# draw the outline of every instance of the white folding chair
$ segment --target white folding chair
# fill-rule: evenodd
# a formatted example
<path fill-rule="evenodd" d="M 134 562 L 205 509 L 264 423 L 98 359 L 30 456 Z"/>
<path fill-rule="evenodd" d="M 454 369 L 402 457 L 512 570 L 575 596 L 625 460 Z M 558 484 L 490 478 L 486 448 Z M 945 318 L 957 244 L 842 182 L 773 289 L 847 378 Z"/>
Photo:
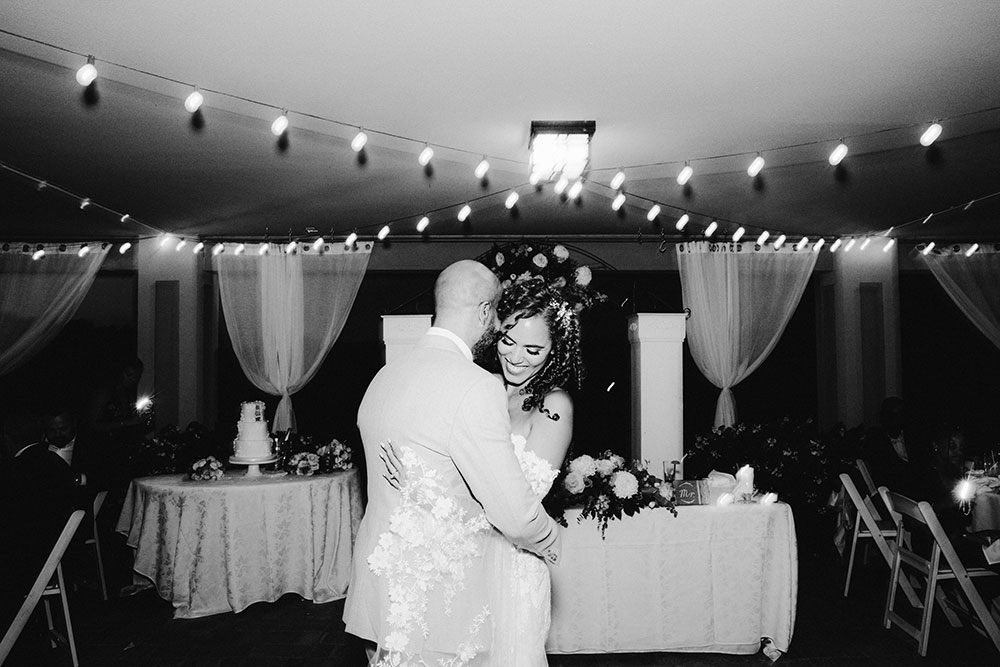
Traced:
<path fill-rule="evenodd" d="M 76 510 L 70 516 L 54 546 L 34 582 L 28 594 L 11 624 L 0 641 L 0 665 L 4 662 L 12 649 L 17 639 L 40 600 L 46 595 L 60 595 L 67 629 L 66 639 L 70 649 L 73 667 L 78 667 L 78 661 L 70 614 L 60 562 L 66 550 L 85 514 L 83 510 Z M 54 631 L 50 609 L 46 599 L 46 614 L 50 631 Z"/>
<path fill-rule="evenodd" d="M 921 656 L 926 656 L 935 598 L 950 621 L 955 626 L 959 625 L 957 613 L 969 619 L 975 629 L 991 640 L 1000 652 L 1000 630 L 973 583 L 973 578 L 994 577 L 998 574 L 984 567 L 965 568 L 930 504 L 925 501 L 918 502 L 887 490 L 885 496 L 890 510 L 898 516 L 897 531 L 901 536 L 908 532 L 907 524 L 926 527 L 933 539 L 930 556 L 926 556 L 912 551 L 907 540 L 897 545 L 883 620 L 885 629 L 897 626 L 918 642 L 918 651 Z M 903 565 L 927 581 L 919 627 L 915 626 L 895 611 L 896 586 L 906 581 L 903 571 Z M 959 595 L 954 600 L 945 595 L 941 585 L 945 582 L 956 582 Z M 962 594 L 971 606 L 971 611 L 963 600 Z"/>
<path fill-rule="evenodd" d="M 108 601 L 107 587 L 98 530 L 97 518 L 109 491 L 103 490 L 96 494 L 93 502 L 92 513 L 92 536 L 83 541 L 85 545 L 93 545 L 97 564 L 101 594 L 104 601 Z"/>
<path fill-rule="evenodd" d="M 868 539 L 873 540 L 886 563 L 891 568 L 896 549 L 897 526 L 888 519 L 877 519 L 873 513 L 869 504 L 865 502 L 849 474 L 841 472 L 840 477 L 844 489 L 856 509 L 851 546 L 843 596 L 848 597 L 854 564 L 856 551 L 859 540 Z M 922 604 L 908 579 L 904 578 L 900 583 L 912 605 L 918 607 Z"/>

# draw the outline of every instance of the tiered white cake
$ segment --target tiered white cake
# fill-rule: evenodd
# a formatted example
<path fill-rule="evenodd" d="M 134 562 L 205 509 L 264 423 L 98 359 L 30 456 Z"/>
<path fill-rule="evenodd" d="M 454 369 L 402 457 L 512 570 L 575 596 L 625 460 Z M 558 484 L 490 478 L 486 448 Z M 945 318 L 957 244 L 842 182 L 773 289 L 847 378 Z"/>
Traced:
<path fill-rule="evenodd" d="M 272 441 L 269 435 L 268 424 L 265 418 L 265 405 L 263 401 L 253 401 L 241 403 L 241 416 L 238 422 L 238 432 L 237 437 L 234 441 L 234 458 L 245 461 L 260 461 L 269 460 L 274 458 Z"/>

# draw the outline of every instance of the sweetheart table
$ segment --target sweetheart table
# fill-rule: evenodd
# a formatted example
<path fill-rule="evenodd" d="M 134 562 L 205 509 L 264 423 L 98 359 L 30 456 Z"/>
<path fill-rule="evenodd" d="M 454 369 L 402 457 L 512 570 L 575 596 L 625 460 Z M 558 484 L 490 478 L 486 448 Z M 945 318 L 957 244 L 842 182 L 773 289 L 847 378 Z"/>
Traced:
<path fill-rule="evenodd" d="M 552 577 L 552 623 L 546 648 L 549 653 L 661 652 L 709 652 L 751 654 L 761 650 L 761 639 L 769 639 L 768 654 L 776 658 L 775 650 L 787 652 L 794 627 L 797 593 L 797 558 L 795 528 L 790 507 L 782 502 L 770 505 L 682 506 L 676 519 L 665 509 L 645 509 L 635 516 L 609 522 L 604 541 L 593 519 L 578 524 L 579 509 L 565 512 L 569 527 L 563 531 L 561 563 L 550 569 Z"/>
<path fill-rule="evenodd" d="M 358 471 L 354 469 L 322 475 L 246 477 L 240 474 L 215 481 L 192 481 L 179 474 L 140 478 L 132 481 L 117 526 L 135 552 L 134 571 L 153 582 L 160 596 L 173 602 L 176 618 L 192 618 L 225 612 L 238 612 L 258 601 L 274 601 L 290 591 L 320 604 L 345 597 L 351 570 L 353 544 L 363 511 Z"/>

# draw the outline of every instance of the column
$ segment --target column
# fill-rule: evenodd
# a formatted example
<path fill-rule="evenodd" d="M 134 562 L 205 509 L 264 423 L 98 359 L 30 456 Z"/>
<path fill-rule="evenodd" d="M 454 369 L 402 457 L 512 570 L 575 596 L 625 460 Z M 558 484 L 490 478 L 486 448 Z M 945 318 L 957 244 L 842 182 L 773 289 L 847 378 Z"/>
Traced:
<path fill-rule="evenodd" d="M 384 362 L 389 363 L 408 351 L 427 331 L 431 325 L 431 314 L 419 314 L 415 315 L 382 315 L 382 336 L 385 348 Z"/>
<path fill-rule="evenodd" d="M 628 334 L 631 345 L 632 375 L 631 399 L 632 413 L 632 458 L 649 461 L 650 471 L 657 476 L 662 475 L 662 463 L 681 459 L 683 454 L 683 346 L 686 330 L 686 314 L 654 314 L 640 313 L 629 318 Z"/>

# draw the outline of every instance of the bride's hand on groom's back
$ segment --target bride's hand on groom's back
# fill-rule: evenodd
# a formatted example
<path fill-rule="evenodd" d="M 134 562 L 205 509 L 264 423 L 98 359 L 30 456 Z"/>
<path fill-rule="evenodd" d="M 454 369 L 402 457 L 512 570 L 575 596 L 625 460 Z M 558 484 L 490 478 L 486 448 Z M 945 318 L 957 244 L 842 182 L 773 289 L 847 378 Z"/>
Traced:
<path fill-rule="evenodd" d="M 379 455 L 384 465 L 385 469 L 383 476 L 394 489 L 399 490 L 405 477 L 405 472 L 401 463 L 399 455 L 391 440 L 388 439 L 379 443 L 380 449 Z"/>

